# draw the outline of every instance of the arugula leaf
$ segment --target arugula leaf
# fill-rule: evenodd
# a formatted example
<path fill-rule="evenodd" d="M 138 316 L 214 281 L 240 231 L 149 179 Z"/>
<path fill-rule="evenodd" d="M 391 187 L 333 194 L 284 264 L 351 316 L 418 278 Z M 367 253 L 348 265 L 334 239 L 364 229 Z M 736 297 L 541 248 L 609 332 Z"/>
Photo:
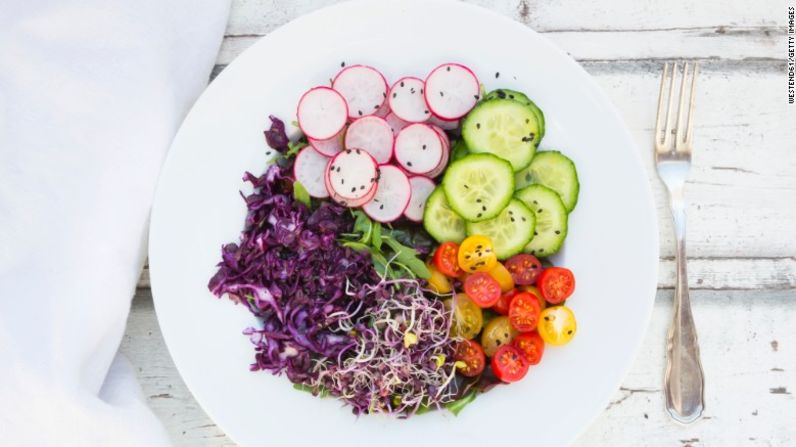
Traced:
<path fill-rule="evenodd" d="M 294 142 L 288 142 L 288 151 L 283 155 L 287 158 L 293 157 L 302 149 L 307 146 L 307 142 L 301 141 Z"/>
<path fill-rule="evenodd" d="M 418 277 L 425 279 L 430 278 L 431 274 L 424 262 L 418 258 L 418 254 L 416 250 L 412 248 L 403 245 L 389 235 L 382 235 L 382 241 L 388 245 L 396 254 L 395 260 L 407 267 Z"/>
<path fill-rule="evenodd" d="M 304 204 L 309 208 L 311 205 L 311 200 L 310 196 L 308 192 L 302 184 L 297 180 L 293 182 L 293 193 L 294 199 Z"/>
<path fill-rule="evenodd" d="M 382 228 L 380 222 L 374 222 L 372 228 L 372 243 L 373 247 L 377 250 L 381 250 L 382 242 Z"/>
<path fill-rule="evenodd" d="M 457 416 L 462 409 L 474 401 L 477 395 L 477 390 L 473 390 L 464 396 L 452 402 L 445 404 L 445 407 L 452 413 Z"/>
<path fill-rule="evenodd" d="M 355 221 L 353 231 L 361 234 L 361 238 L 359 241 L 365 244 L 369 244 L 371 242 L 373 227 L 373 223 L 371 219 L 361 210 L 355 210 L 351 212 L 355 218 Z"/>
<path fill-rule="evenodd" d="M 375 255 L 370 246 L 366 244 L 356 241 L 343 241 L 341 244 L 345 247 L 347 247 L 357 251 L 366 251 L 370 252 L 372 256 Z"/>

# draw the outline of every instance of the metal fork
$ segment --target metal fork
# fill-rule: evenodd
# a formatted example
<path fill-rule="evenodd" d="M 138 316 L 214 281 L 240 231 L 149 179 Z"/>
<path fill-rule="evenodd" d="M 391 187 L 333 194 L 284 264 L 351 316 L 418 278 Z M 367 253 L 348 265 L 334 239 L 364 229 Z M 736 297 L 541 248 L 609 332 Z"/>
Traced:
<path fill-rule="evenodd" d="M 674 314 L 667 341 L 667 362 L 664 381 L 664 391 L 667 411 L 674 420 L 684 424 L 692 423 L 701 417 L 704 407 L 704 381 L 696 330 L 693 318 L 688 291 L 686 248 L 685 244 L 686 226 L 686 205 L 684 197 L 684 186 L 690 169 L 691 161 L 696 78 L 698 73 L 698 65 L 694 63 L 691 75 L 690 92 L 686 102 L 686 86 L 689 76 L 689 63 L 684 64 L 675 124 L 671 122 L 674 112 L 674 95 L 678 68 L 675 62 L 670 73 L 668 62 L 664 67 L 660 88 L 655 133 L 655 151 L 658 176 L 667 187 L 676 239 L 676 283 L 674 297 Z M 664 95 L 668 83 L 668 101 Z"/>

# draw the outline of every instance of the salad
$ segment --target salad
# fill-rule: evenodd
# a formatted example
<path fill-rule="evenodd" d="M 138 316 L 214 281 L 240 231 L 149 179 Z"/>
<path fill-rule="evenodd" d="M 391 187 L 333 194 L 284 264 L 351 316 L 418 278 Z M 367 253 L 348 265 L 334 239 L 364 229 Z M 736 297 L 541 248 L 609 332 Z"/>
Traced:
<path fill-rule="evenodd" d="M 283 121 L 271 115 L 269 128 L 264 132 L 269 160 L 262 175 L 244 174 L 254 192 L 242 196 L 249 211 L 239 241 L 223 245 L 218 269 L 207 285 L 213 294 L 244 305 L 260 323 L 243 331 L 255 346 L 251 370 L 283 374 L 300 390 L 344 401 L 357 414 L 385 413 L 403 417 L 445 408 L 456 414 L 479 395 L 498 385 L 521 381 L 542 359 L 546 347 L 566 345 L 577 333 L 576 317 L 566 303 L 575 290 L 575 276 L 568 268 L 552 265 L 548 258 L 561 250 L 567 234 L 569 216 L 578 202 L 579 184 L 575 164 L 559 151 L 537 150 L 546 130 L 543 111 L 524 93 L 501 88 L 486 93 L 473 71 L 458 63 L 444 63 L 422 78 L 407 76 L 390 83 L 373 66 L 344 64 L 330 85 L 311 88 L 298 101 L 294 125 L 302 131 L 299 139 L 290 140 Z"/>

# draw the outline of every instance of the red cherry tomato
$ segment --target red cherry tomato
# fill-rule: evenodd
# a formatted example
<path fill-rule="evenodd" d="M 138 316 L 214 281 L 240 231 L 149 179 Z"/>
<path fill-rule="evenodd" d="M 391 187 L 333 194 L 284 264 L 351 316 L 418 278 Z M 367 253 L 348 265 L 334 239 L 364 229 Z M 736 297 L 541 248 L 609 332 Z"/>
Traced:
<path fill-rule="evenodd" d="M 459 276 L 462 272 L 462 271 L 458 264 L 458 253 L 459 245 L 453 242 L 446 242 L 438 246 L 433 257 L 433 263 L 438 270 L 447 276 L 454 278 Z"/>
<path fill-rule="evenodd" d="M 541 262 L 534 256 L 527 254 L 518 254 L 508 259 L 505 263 L 505 267 L 508 269 L 512 276 L 516 285 L 533 285 L 542 270 Z"/>
<path fill-rule="evenodd" d="M 502 315 L 508 315 L 510 302 L 518 292 L 515 288 L 512 290 L 502 294 L 499 300 L 492 306 L 492 310 Z"/>
<path fill-rule="evenodd" d="M 530 365 L 535 365 L 540 362 L 544 351 L 544 342 L 538 332 L 534 331 L 534 332 L 520 334 L 513 340 L 512 344 L 524 354 Z"/>
<path fill-rule="evenodd" d="M 464 376 L 469 377 L 474 377 L 482 373 L 486 364 L 486 359 L 485 354 L 480 344 L 472 340 L 463 340 L 457 344 L 454 356 L 454 360 L 461 363 L 457 367 L 458 372 Z"/>
<path fill-rule="evenodd" d="M 508 383 L 516 382 L 520 380 L 527 374 L 529 367 L 528 361 L 523 353 L 515 347 L 511 345 L 502 345 L 496 352 L 491 361 L 491 366 L 494 373 L 497 378 L 502 381 Z"/>
<path fill-rule="evenodd" d="M 563 302 L 573 294 L 575 287 L 575 278 L 573 273 L 569 269 L 560 267 L 549 267 L 543 271 L 538 280 L 537 285 L 544 299 L 551 304 L 559 304 Z"/>
<path fill-rule="evenodd" d="M 486 272 L 477 272 L 468 276 L 464 283 L 464 291 L 479 307 L 483 308 L 490 307 L 496 303 L 501 298 L 501 291 L 500 284 Z"/>
<path fill-rule="evenodd" d="M 521 292 L 516 295 L 510 303 L 508 316 L 513 327 L 520 332 L 530 332 L 536 329 L 541 311 L 539 303 L 535 296 L 526 292 Z"/>

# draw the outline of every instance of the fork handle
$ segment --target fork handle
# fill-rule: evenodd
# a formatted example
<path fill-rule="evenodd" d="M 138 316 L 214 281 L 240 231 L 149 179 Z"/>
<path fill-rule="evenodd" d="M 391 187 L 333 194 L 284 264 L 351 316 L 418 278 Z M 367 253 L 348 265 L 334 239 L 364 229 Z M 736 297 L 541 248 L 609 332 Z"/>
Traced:
<path fill-rule="evenodd" d="M 684 424 L 692 423 L 701 417 L 704 407 L 704 380 L 700 357 L 697 335 L 689 298 L 686 263 L 685 228 L 686 218 L 684 202 L 681 193 L 671 195 L 673 220 L 677 242 L 676 253 L 676 283 L 674 297 L 674 314 L 667 341 L 667 362 L 664 383 L 664 391 L 667 411 L 674 420 Z"/>

